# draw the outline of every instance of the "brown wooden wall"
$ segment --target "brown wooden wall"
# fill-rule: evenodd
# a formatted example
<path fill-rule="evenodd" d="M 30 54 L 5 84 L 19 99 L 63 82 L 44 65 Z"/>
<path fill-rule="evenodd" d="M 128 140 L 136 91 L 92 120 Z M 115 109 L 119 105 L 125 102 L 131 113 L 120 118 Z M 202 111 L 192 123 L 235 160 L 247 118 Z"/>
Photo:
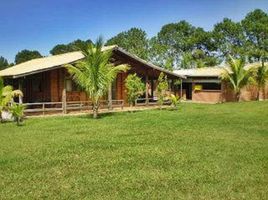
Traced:
<path fill-rule="evenodd" d="M 21 79 L 17 79 L 13 81 L 13 84 L 14 88 L 19 88 L 19 82 L 23 83 L 22 84 L 22 88 L 21 88 L 24 94 L 23 101 L 26 102 L 46 102 L 51 101 L 51 97 L 50 88 L 51 87 L 50 82 L 50 71 L 46 72 L 40 73 L 36 75 L 27 76 L 26 78 Z M 40 85 L 36 85 L 36 83 L 35 79 L 37 79 L 37 76 L 41 83 Z M 34 89 L 35 88 L 39 88 L 40 90 L 41 91 Z"/>
<path fill-rule="evenodd" d="M 50 82 L 50 89 L 49 89 L 51 97 L 51 101 L 54 102 L 58 102 L 62 101 L 62 92 L 64 88 L 64 82 L 65 78 L 69 75 L 65 69 L 61 68 L 62 69 L 57 69 L 53 70 L 50 72 L 50 76 L 48 80 L 46 80 Z M 127 97 L 125 91 L 125 85 L 124 83 L 127 76 L 127 73 L 119 73 L 116 79 L 116 95 L 115 100 L 127 100 Z M 66 92 L 67 97 L 67 101 L 85 101 L 89 100 L 85 92 L 81 91 L 74 91 L 70 92 Z M 103 100 L 107 99 L 107 97 L 106 96 L 101 99 Z"/>

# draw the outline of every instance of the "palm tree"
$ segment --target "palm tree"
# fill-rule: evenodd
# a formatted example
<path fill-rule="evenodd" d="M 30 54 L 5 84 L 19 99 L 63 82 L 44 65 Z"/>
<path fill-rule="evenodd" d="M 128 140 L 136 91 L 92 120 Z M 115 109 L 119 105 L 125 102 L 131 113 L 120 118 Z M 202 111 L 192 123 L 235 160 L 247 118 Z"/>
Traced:
<path fill-rule="evenodd" d="M 96 42 L 96 44 L 88 44 L 85 48 L 81 49 L 84 56 L 83 60 L 79 61 L 72 65 L 70 64 L 66 65 L 68 72 L 72 75 L 75 82 L 82 87 L 92 100 L 93 108 L 93 117 L 97 119 L 100 98 L 107 94 L 108 89 L 113 81 L 116 77 L 118 73 L 127 71 L 128 67 L 127 65 L 120 65 L 116 66 L 109 61 L 112 55 L 112 50 L 102 51 L 103 45 L 103 41 L 100 37 Z"/>
<path fill-rule="evenodd" d="M 260 100 L 260 91 L 264 89 L 268 81 L 268 66 L 266 65 L 264 65 L 264 61 L 262 61 L 262 65 L 257 68 L 255 78 L 255 83 L 256 81 L 258 91 L 257 96 L 257 100 Z"/>
<path fill-rule="evenodd" d="M 225 69 L 225 71 L 222 75 L 222 79 L 230 83 L 231 86 L 235 94 L 236 101 L 239 101 L 240 99 L 241 89 L 250 83 L 253 79 L 253 71 L 250 69 L 246 70 L 245 67 L 244 69 L 245 63 L 243 59 L 234 59 L 231 55 L 229 61 L 228 59 L 229 68 L 227 69 Z"/>
<path fill-rule="evenodd" d="M 2 122 L 2 112 L 9 109 L 9 103 L 11 103 L 14 97 L 18 97 L 16 96 L 22 97 L 23 95 L 23 93 L 19 90 L 13 90 L 13 87 L 9 85 L 5 86 L 2 78 L 0 78 L 0 119 Z"/>
<path fill-rule="evenodd" d="M 11 113 L 14 118 L 15 121 L 18 126 L 19 126 L 22 121 L 24 113 L 25 106 L 22 104 L 18 104 L 16 103 L 12 105 L 9 109 Z"/>

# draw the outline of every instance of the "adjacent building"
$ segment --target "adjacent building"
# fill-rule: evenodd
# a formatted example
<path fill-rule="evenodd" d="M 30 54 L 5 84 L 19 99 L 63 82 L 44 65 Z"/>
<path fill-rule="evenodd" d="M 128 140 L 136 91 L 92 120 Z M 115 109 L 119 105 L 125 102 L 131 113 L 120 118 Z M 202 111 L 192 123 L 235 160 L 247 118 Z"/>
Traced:
<path fill-rule="evenodd" d="M 230 86 L 226 82 L 221 79 L 221 77 L 227 67 L 220 67 L 217 66 L 213 67 L 209 67 L 189 69 L 176 70 L 173 72 L 181 76 L 185 76 L 187 78 L 183 80 L 183 86 L 182 84 L 183 92 L 183 99 L 188 100 L 195 102 L 202 102 L 213 103 L 233 101 L 235 100 L 234 94 Z M 241 94 L 241 100 L 244 101 L 256 100 L 257 96 L 257 89 L 255 85 L 249 85 L 242 89 Z M 263 92 L 261 90 L 261 98 L 264 99 L 268 98 L 268 85 Z M 249 68 L 254 66 L 258 66 L 258 62 L 253 64 L 245 65 L 245 68 Z"/>

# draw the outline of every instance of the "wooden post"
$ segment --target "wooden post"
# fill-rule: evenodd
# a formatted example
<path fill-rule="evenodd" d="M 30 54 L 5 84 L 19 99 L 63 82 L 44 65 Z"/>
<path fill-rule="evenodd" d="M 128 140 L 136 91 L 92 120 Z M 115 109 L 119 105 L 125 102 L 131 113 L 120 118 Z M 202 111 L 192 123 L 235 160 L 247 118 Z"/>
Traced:
<path fill-rule="evenodd" d="M 112 110 L 112 84 L 110 84 L 108 90 L 108 109 L 111 110 Z"/>
<path fill-rule="evenodd" d="M 43 115 L 45 115 L 45 104 L 43 102 L 42 107 Z"/>
<path fill-rule="evenodd" d="M 224 101 L 224 85 L 223 81 L 220 82 L 221 86 L 221 91 L 220 100 L 222 104 Z"/>
<path fill-rule="evenodd" d="M 182 77 L 180 80 L 181 84 L 180 85 L 180 100 L 182 100 L 182 94 L 183 96 L 182 87 Z"/>
<path fill-rule="evenodd" d="M 146 95 L 145 96 L 146 102 L 145 103 L 147 107 L 149 104 L 149 81 L 148 72 L 146 72 L 146 81 L 145 79 L 146 83 Z"/>
<path fill-rule="evenodd" d="M 66 92 L 66 85 L 65 80 L 64 78 L 64 83 L 62 93 L 62 104 L 63 114 L 66 114 L 67 112 L 67 107 Z"/>
<path fill-rule="evenodd" d="M 19 89 L 21 92 L 23 88 L 22 87 L 22 80 L 19 80 Z M 22 96 L 20 94 L 19 96 L 19 104 L 22 104 L 23 102 Z"/>
<path fill-rule="evenodd" d="M 154 79 L 151 79 L 151 95 L 153 99 L 154 96 Z"/>

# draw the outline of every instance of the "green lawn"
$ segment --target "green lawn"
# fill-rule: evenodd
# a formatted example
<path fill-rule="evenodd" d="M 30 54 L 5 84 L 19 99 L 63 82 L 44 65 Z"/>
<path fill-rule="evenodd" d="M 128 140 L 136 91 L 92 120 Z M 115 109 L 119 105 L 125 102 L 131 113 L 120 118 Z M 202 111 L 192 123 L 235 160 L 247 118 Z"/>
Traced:
<path fill-rule="evenodd" d="M 85 116 L 77 117 L 40 118 L 28 119 L 24 126 L 18 127 L 11 123 L 0 124 L 0 199 L 144 199 L 267 199 L 268 195 L 268 102 L 253 102 L 249 103 L 231 103 L 215 105 L 181 104 L 179 111 L 155 110 L 130 113 L 121 113 L 103 116 L 96 121 Z"/>

